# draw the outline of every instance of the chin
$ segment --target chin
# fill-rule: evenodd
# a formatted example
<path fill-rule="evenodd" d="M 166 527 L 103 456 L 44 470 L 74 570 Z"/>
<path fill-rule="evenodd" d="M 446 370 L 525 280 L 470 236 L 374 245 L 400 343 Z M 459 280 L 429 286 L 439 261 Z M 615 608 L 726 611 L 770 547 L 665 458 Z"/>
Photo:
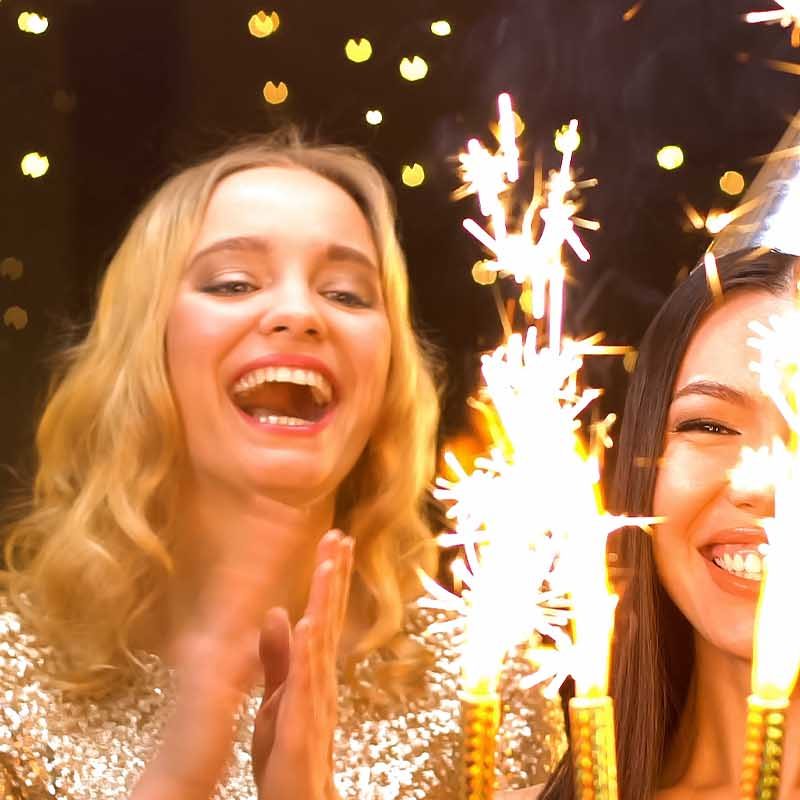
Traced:
<path fill-rule="evenodd" d="M 754 632 L 753 620 L 732 619 L 730 614 L 720 614 L 716 620 L 709 620 L 704 623 L 699 631 L 700 635 L 712 646 L 723 653 L 748 662 L 752 660 Z"/>

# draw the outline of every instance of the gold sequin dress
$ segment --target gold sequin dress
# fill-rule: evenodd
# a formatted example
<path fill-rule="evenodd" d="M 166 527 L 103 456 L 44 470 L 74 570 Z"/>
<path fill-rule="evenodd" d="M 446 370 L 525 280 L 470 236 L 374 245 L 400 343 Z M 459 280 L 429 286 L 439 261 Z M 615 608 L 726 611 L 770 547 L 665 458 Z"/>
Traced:
<path fill-rule="evenodd" d="M 158 748 L 162 729 L 174 702 L 175 681 L 172 672 L 155 656 L 142 657 L 144 668 L 103 702 L 69 699 L 52 685 L 52 652 L 27 629 L 4 597 L 0 599 L 0 800 L 38 800 L 53 798 L 89 800 L 121 800 L 128 797 L 137 779 Z M 364 800 L 441 800 L 458 797 L 461 741 L 455 658 L 447 636 L 425 634 L 432 612 L 414 610 L 409 623 L 409 634 L 432 650 L 436 660 L 425 676 L 425 690 L 408 703 L 377 707 L 347 683 L 340 686 L 338 727 L 335 742 L 336 786 L 342 798 Z M 517 684 L 525 665 L 513 658 L 502 690 L 504 706 L 499 745 L 498 776 L 501 788 L 520 788 L 542 782 L 565 748 L 561 707 L 544 699 L 537 690 L 522 691 Z M 256 792 L 251 773 L 250 736 L 260 698 L 255 694 L 244 703 L 237 719 L 237 732 L 228 774 L 216 791 L 218 800 L 255 800 Z M 355 684 L 367 682 L 381 657 L 376 654 L 357 665 Z"/>

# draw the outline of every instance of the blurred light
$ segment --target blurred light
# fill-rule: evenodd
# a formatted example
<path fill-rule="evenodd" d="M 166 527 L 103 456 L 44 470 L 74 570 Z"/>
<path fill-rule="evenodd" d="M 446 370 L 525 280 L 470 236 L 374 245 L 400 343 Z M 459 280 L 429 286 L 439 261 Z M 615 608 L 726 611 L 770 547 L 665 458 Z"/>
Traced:
<path fill-rule="evenodd" d="M 402 181 L 405 185 L 412 188 L 420 186 L 425 181 L 425 174 L 423 166 L 417 162 L 412 165 L 405 165 L 403 166 L 401 175 Z"/>
<path fill-rule="evenodd" d="M 361 63 L 365 62 L 371 58 L 373 52 L 371 42 L 365 38 L 361 38 L 357 40 L 350 38 L 345 45 L 345 53 L 347 58 L 354 63 Z"/>
<path fill-rule="evenodd" d="M 573 130 L 569 125 L 563 125 L 560 129 L 556 130 L 554 138 L 554 145 L 556 150 L 562 154 L 566 151 L 574 151 L 579 148 L 581 141 L 581 137 L 577 130 Z"/>
<path fill-rule="evenodd" d="M 744 177 L 738 172 L 734 171 L 726 171 L 720 179 L 719 184 L 722 191 L 729 195 L 735 196 L 741 194 L 745 185 Z"/>
<path fill-rule="evenodd" d="M 288 98 L 288 88 L 285 82 L 282 81 L 276 85 L 272 81 L 268 81 L 265 85 L 263 91 L 263 95 L 266 102 L 275 105 L 283 103 Z"/>
<path fill-rule="evenodd" d="M 12 327 L 18 331 L 24 329 L 28 323 L 28 314 L 24 309 L 18 306 L 11 306 L 4 311 L 3 320 L 6 327 Z"/>
<path fill-rule="evenodd" d="M 676 145 L 668 145 L 661 148 L 656 155 L 656 159 L 659 166 L 666 170 L 673 170 L 678 168 L 684 164 L 684 154 L 681 148 Z"/>
<path fill-rule="evenodd" d="M 532 292 L 530 288 L 526 288 L 520 293 L 519 302 L 520 307 L 525 314 L 529 316 L 533 315 L 533 303 Z"/>
<path fill-rule="evenodd" d="M 630 374 L 634 371 L 636 364 L 638 360 L 638 351 L 633 349 L 624 354 L 623 361 L 623 366 L 626 372 Z"/>
<path fill-rule="evenodd" d="M 24 269 L 22 262 L 18 259 L 13 257 L 7 257 L 0 262 L 0 276 L 5 277 L 11 280 L 17 280 L 22 276 Z"/>
<path fill-rule="evenodd" d="M 800 75 L 800 63 L 791 62 L 771 59 L 767 59 L 764 63 L 771 68 L 777 71 L 785 72 L 789 74 Z"/>
<path fill-rule="evenodd" d="M 257 38 L 264 38 L 276 32 L 280 24 L 280 18 L 277 12 L 274 11 L 269 14 L 262 10 L 251 16 L 248 22 L 248 29 L 251 35 Z"/>
<path fill-rule="evenodd" d="M 628 22 L 635 18 L 641 9 L 644 3 L 644 0 L 639 0 L 626 10 L 623 15 L 623 21 Z"/>
<path fill-rule="evenodd" d="M 416 55 L 411 58 L 405 57 L 401 60 L 399 69 L 402 77 L 410 82 L 421 80 L 427 75 L 428 69 L 428 63 L 421 57 Z"/>
<path fill-rule="evenodd" d="M 23 174 L 32 178 L 38 178 L 43 176 L 49 169 L 49 160 L 47 156 L 42 155 L 37 152 L 29 152 L 21 159 L 21 169 Z"/>
<path fill-rule="evenodd" d="M 494 270 L 488 267 L 486 260 L 479 260 L 473 265 L 471 273 L 473 279 L 477 284 L 485 286 L 490 285 L 496 282 L 498 273 Z"/>
<path fill-rule="evenodd" d="M 366 112 L 365 117 L 367 123 L 371 125 L 376 126 L 382 123 L 383 119 L 382 112 L 378 109 L 371 109 Z"/>
<path fill-rule="evenodd" d="M 525 128 L 525 123 L 519 114 L 515 111 L 512 112 L 513 115 L 515 131 L 515 136 L 518 137 L 524 132 Z"/>
<path fill-rule="evenodd" d="M 452 32 L 452 28 L 450 24 L 447 20 L 441 19 L 431 23 L 430 29 L 433 34 L 437 36 L 444 37 L 449 36 Z"/>
<path fill-rule="evenodd" d="M 731 221 L 731 217 L 730 213 L 712 210 L 707 214 L 705 225 L 706 229 L 710 234 L 715 235 L 722 231 Z"/>
<path fill-rule="evenodd" d="M 36 34 L 43 34 L 47 29 L 49 23 L 47 17 L 38 14 L 33 12 L 22 12 L 18 17 L 17 23 L 20 30 L 27 33 Z"/>

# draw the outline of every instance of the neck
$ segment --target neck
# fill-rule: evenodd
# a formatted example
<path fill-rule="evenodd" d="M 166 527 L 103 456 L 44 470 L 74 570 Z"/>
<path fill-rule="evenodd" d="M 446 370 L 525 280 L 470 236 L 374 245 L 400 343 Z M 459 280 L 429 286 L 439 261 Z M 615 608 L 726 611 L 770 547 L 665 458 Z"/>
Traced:
<path fill-rule="evenodd" d="M 333 525 L 334 497 L 312 498 L 253 491 L 231 491 L 229 486 L 194 478 L 181 489 L 180 510 L 172 530 L 174 570 L 166 588 L 163 604 L 147 622 L 141 647 L 167 654 L 185 632 L 203 626 L 209 614 L 209 605 L 239 603 L 242 628 L 251 628 L 256 639 L 266 610 L 276 605 L 285 606 L 293 623 L 301 617 L 306 604 L 318 541 Z"/>
<path fill-rule="evenodd" d="M 744 752 L 747 705 L 751 682 L 751 662 L 721 651 L 695 633 L 695 670 L 686 705 L 673 741 L 669 746 L 661 783 L 665 788 L 684 789 L 697 793 L 706 792 L 711 796 L 732 797 L 737 796 Z M 800 787 L 800 700 L 796 691 L 786 717 L 785 741 L 780 800 L 795 798 Z"/>

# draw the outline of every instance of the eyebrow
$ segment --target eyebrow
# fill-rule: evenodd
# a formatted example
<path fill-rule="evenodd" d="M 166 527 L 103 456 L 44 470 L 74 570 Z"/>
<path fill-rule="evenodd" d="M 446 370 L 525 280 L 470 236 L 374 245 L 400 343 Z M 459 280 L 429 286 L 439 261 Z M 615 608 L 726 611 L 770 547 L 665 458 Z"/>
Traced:
<path fill-rule="evenodd" d="M 266 254 L 273 248 L 268 238 L 256 236 L 241 236 L 239 237 L 231 237 L 217 241 L 200 250 L 191 260 L 190 267 L 203 258 L 216 252 L 235 251 L 259 251 Z M 341 261 L 354 262 L 376 271 L 378 267 L 373 260 L 359 249 L 345 245 L 333 243 L 328 245 L 325 251 L 325 257 L 331 261 Z"/>
<path fill-rule="evenodd" d="M 710 397 L 741 406 L 747 406 L 752 404 L 751 398 L 745 393 L 729 385 L 714 381 L 700 380 L 688 383 L 676 392 L 673 398 L 673 402 L 683 397 L 691 395 L 700 395 Z"/>

